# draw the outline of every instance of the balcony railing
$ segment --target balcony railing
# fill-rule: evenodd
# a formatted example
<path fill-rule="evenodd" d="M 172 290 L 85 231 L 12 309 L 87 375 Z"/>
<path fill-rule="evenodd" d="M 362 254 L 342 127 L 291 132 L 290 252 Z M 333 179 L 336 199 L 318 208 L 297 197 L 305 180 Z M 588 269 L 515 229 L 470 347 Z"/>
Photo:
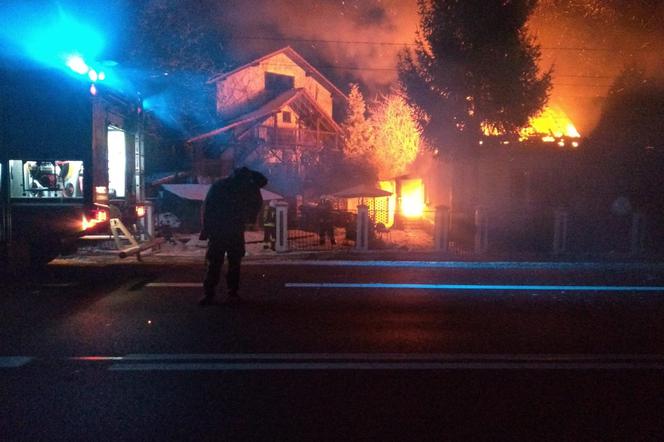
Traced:
<path fill-rule="evenodd" d="M 261 126 L 253 129 L 253 136 L 269 145 L 280 146 L 297 145 L 301 146 L 318 147 L 333 145 L 338 142 L 338 134 L 336 133 L 297 128 L 278 128 Z"/>

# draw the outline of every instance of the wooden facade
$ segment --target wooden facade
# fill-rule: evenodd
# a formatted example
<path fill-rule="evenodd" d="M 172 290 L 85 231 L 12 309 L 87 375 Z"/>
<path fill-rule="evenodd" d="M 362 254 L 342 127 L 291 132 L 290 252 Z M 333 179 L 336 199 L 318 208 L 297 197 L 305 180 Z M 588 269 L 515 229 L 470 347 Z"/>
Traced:
<path fill-rule="evenodd" d="M 333 117 L 335 105 L 344 105 L 347 97 L 291 48 L 284 48 L 227 73 L 220 74 L 209 80 L 216 88 L 216 107 L 220 123 L 218 128 L 190 139 L 194 158 L 194 173 L 202 182 L 228 174 L 233 167 L 248 166 L 262 171 L 274 182 L 288 182 L 291 189 L 280 189 L 286 193 L 290 190 L 296 191 L 324 160 L 326 154 L 341 149 L 341 129 Z"/>

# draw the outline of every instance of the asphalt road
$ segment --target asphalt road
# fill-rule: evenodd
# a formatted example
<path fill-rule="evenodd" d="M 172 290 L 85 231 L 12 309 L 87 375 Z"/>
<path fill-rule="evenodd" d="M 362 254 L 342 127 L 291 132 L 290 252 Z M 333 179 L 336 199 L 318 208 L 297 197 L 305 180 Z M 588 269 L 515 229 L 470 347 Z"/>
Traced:
<path fill-rule="evenodd" d="M 664 272 L 658 268 L 548 266 L 535 269 L 517 265 L 440 267 L 435 263 L 245 262 L 240 303 L 200 307 L 202 269 L 200 265 L 50 266 L 44 273 L 23 278 L 4 275 L 0 303 L 0 430 L 3 440 L 184 440 L 429 440 L 508 439 L 518 437 L 525 440 L 662 440 L 664 395 Z"/>

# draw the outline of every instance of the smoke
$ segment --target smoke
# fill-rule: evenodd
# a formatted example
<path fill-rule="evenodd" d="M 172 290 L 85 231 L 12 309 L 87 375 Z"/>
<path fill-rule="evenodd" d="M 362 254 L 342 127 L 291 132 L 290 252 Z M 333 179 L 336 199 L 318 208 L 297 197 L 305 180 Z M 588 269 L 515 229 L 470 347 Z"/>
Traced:
<path fill-rule="evenodd" d="M 628 66 L 637 66 L 644 69 L 650 75 L 660 75 L 664 66 L 662 55 L 664 51 L 664 1 L 659 0 L 625 1 L 611 0 L 541 0 L 539 8 L 529 23 L 530 32 L 536 37 L 542 48 L 541 68 L 546 69 L 554 65 L 553 88 L 551 102 L 564 109 L 583 135 L 589 135 L 599 119 L 604 101 L 611 85 L 617 76 Z"/>
<path fill-rule="evenodd" d="M 214 16 L 228 39 L 228 49 L 237 62 L 245 62 L 287 45 L 292 46 L 345 92 L 349 82 L 360 82 L 369 98 L 386 90 L 397 81 L 396 63 L 398 51 L 414 41 L 418 20 L 416 0 L 328 1 L 281 0 L 257 0 L 251 2 L 251 9 L 244 0 L 226 0 L 216 4 Z M 662 56 L 664 44 L 664 0 L 648 0 L 627 2 L 619 0 L 542 0 L 529 25 L 529 31 L 542 47 L 541 67 L 543 71 L 554 65 L 554 85 L 550 103 L 563 108 L 584 136 L 589 134 L 599 118 L 602 104 L 615 77 L 628 65 L 637 65 L 652 73 L 662 72 Z"/>
<path fill-rule="evenodd" d="M 227 0 L 218 5 L 216 17 L 229 41 L 228 50 L 240 61 L 250 61 L 250 56 L 259 56 L 287 45 L 294 48 L 346 93 L 350 82 L 360 82 L 371 95 L 390 86 L 397 79 L 396 64 L 398 51 L 403 47 L 402 43 L 412 43 L 417 23 L 417 13 L 416 0 L 375 0 L 321 1 L 286 0 L 253 0 L 249 9 L 245 0 Z"/>

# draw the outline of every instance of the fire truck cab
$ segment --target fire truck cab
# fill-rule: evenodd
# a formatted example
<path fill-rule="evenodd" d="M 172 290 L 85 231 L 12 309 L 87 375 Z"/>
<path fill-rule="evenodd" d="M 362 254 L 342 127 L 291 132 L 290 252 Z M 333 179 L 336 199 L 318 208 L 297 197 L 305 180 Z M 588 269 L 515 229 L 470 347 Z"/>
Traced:
<path fill-rule="evenodd" d="M 55 69 L 8 69 L 3 67 L 0 71 L 0 198 L 0 260 L 15 264 L 27 262 L 34 265 L 44 264 L 60 254 L 74 251 L 78 238 L 91 233 L 106 233 L 112 206 L 128 216 L 135 216 L 136 204 L 144 200 L 142 113 L 139 97 L 128 98 L 97 84 L 77 78 Z"/>

